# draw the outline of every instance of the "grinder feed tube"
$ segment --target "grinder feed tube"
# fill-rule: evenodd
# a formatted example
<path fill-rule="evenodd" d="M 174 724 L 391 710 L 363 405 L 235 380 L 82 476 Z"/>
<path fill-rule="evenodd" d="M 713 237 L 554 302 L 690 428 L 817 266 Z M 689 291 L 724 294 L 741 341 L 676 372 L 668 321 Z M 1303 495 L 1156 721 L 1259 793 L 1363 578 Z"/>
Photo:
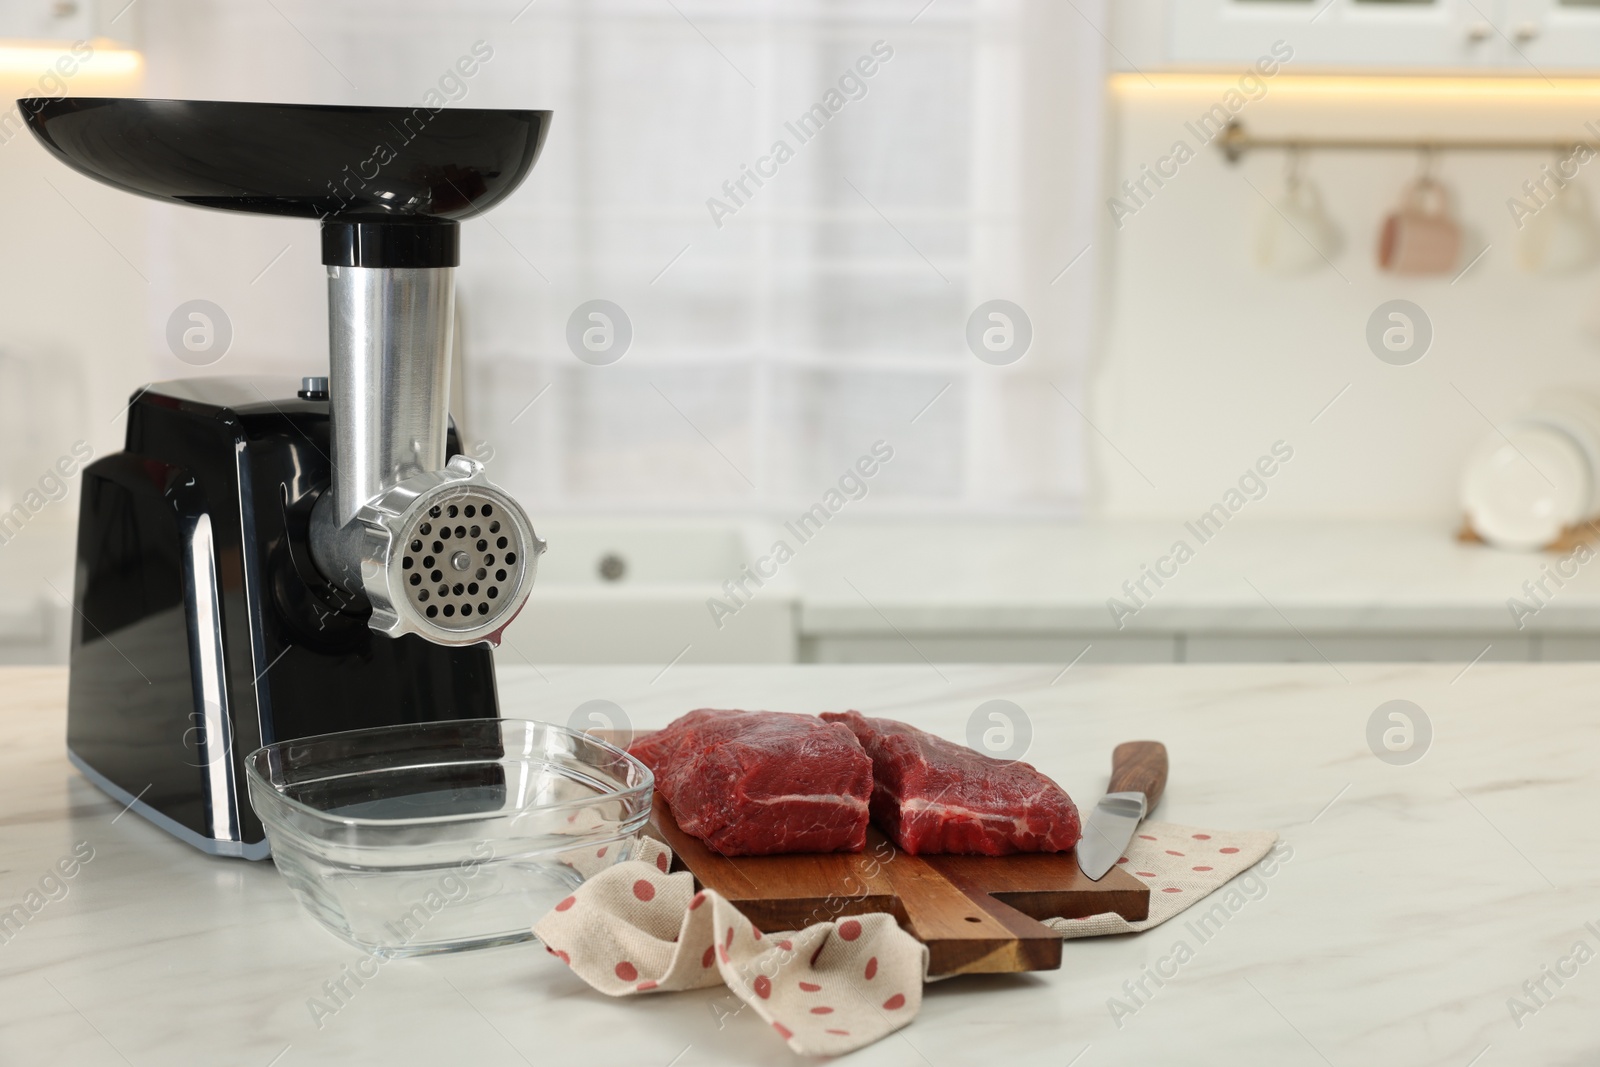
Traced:
<path fill-rule="evenodd" d="M 496 643 L 529 594 L 539 553 L 544 549 L 519 505 L 486 478 L 482 465 L 462 455 L 446 462 L 456 224 L 349 223 L 324 222 L 324 261 L 328 266 L 332 483 L 316 506 L 312 520 L 312 556 L 331 582 L 366 596 L 373 608 L 371 627 L 394 636 L 410 632 L 443 644 Z"/>
<path fill-rule="evenodd" d="M 338 526 L 347 525 L 365 503 L 410 475 L 445 468 L 448 421 L 448 391 L 453 309 L 453 268 L 376 268 L 328 266 L 328 291 L 330 346 L 329 398 L 335 460 L 331 489 Z"/>

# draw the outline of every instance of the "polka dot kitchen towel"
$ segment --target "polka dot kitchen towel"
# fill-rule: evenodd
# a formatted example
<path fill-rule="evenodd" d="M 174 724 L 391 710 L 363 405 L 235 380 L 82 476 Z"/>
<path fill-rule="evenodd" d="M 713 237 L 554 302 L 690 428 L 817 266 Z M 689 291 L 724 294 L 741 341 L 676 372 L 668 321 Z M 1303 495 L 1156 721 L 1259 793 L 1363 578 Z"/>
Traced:
<path fill-rule="evenodd" d="M 764 935 L 733 906 L 713 891 L 696 893 L 690 873 L 667 874 L 672 856 L 664 844 L 648 837 L 640 841 L 637 858 L 609 867 L 582 885 L 532 927 L 549 951 L 595 989 L 615 997 L 725 985 L 757 1013 L 797 1053 L 834 1056 L 869 1044 L 912 1021 L 920 1007 L 928 949 L 901 929 L 890 914 L 868 915 L 812 925 L 796 933 Z"/>
<path fill-rule="evenodd" d="M 884 913 L 810 925 L 797 933 L 764 934 L 715 891 L 696 892 L 690 873 L 669 874 L 672 854 L 663 843 L 645 837 L 634 859 L 602 869 L 532 927 L 548 950 L 596 990 L 616 997 L 727 985 L 798 1054 L 835 1056 L 868 1045 L 910 1023 L 920 1008 L 929 952 Z M 1045 921 L 1067 938 L 1136 932 L 1164 922 L 1218 889 L 1265 857 L 1278 838 L 1270 831 L 1220 832 L 1146 821 L 1119 863 L 1153 888 L 1149 919 L 1131 924 L 1115 914 Z M 1274 863 L 1288 859 L 1286 846 L 1274 852 Z"/>
<path fill-rule="evenodd" d="M 1222 832 L 1146 820 L 1141 824 L 1118 864 L 1152 888 L 1148 919 L 1132 923 L 1111 912 L 1078 919 L 1047 919 L 1046 924 L 1069 938 L 1138 932 L 1162 924 L 1219 889 L 1272 853 L 1260 874 L 1270 878 L 1278 864 L 1292 858 L 1292 849 L 1286 844 L 1274 849 L 1278 834 L 1271 831 Z M 1230 915 L 1262 890 L 1240 886 L 1230 887 L 1216 906 L 1227 907 Z"/>

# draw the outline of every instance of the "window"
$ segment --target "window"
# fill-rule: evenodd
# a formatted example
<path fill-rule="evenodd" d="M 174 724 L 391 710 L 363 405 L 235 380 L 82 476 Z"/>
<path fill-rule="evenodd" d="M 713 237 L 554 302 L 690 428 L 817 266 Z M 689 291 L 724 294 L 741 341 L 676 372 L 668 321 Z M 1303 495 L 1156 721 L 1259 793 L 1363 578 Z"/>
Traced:
<path fill-rule="evenodd" d="M 881 438 L 897 450 L 871 488 L 872 508 L 1073 508 L 1081 491 L 1081 421 L 1045 378 L 1077 389 L 1087 330 L 1041 337 L 1034 381 L 980 363 L 964 345 L 967 315 L 984 299 L 1009 296 L 1006 282 L 1031 268 L 1022 233 L 1053 205 L 1029 200 L 1047 190 L 1022 190 L 1021 83 L 1027 50 L 1021 4 L 981 14 L 980 5 L 941 1 L 921 13 L 907 3 L 538 5 L 515 47 L 532 50 L 530 98 L 556 101 L 557 119 L 531 190 L 490 220 L 504 241 L 479 241 L 464 277 L 472 367 L 469 430 L 494 448 L 496 477 L 539 508 L 785 510 L 814 498 Z M 612 365 L 588 366 L 567 351 L 563 330 L 575 307 L 598 298 L 619 304 L 633 328 L 630 351 Z M 1065 188 L 1063 236 L 1052 249 L 1057 271 L 1092 237 L 1092 203 Z M 1094 113 L 1100 86 L 1091 73 L 1082 100 L 1036 101 L 1041 112 Z M 1092 262 L 1056 294 L 1092 280 Z M 1051 291 L 1043 266 L 1028 291 Z M 1077 132 L 1098 139 L 1097 120 L 1083 120 Z"/>
<path fill-rule="evenodd" d="M 494 48 L 458 106 L 539 106 L 556 112 L 542 159 L 522 189 L 481 220 L 466 223 L 458 281 L 466 384 L 462 426 L 496 478 L 534 510 L 705 510 L 780 513 L 813 501 L 880 438 L 896 449 L 860 509 L 1070 511 L 1083 495 L 1083 379 L 1094 318 L 1103 53 L 1099 4 L 1024 0 L 507 0 L 441 8 L 424 0 L 224 7 L 197 19 L 167 0 L 148 0 L 151 89 L 166 94 L 411 104 L 477 38 Z M 1006 368 L 980 363 L 965 343 L 968 316 L 991 298 L 1026 308 L 1035 339 L 1024 360 Z M 605 366 L 580 362 L 566 343 L 569 318 L 595 299 L 621 307 L 633 334 L 625 356 Z M 322 305 L 251 309 L 280 278 L 223 297 L 246 345 L 292 315 L 321 322 Z M 204 263 L 175 255 L 159 274 L 163 315 L 180 288 L 205 292 Z M 276 233 L 247 255 L 265 263 L 288 239 Z M 192 211 L 171 221 L 185 232 L 214 224 Z M 283 359 L 304 374 L 307 343 Z M 230 235 L 265 222 L 221 220 Z"/>

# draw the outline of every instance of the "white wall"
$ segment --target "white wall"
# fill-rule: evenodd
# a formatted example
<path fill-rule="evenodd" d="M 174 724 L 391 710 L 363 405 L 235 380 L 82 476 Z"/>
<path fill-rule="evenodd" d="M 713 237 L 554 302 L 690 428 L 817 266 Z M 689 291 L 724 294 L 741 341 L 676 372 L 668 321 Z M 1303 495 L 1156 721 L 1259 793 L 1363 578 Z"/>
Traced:
<path fill-rule="evenodd" d="M 1344 249 L 1329 266 L 1301 279 L 1266 276 L 1251 262 L 1250 245 L 1268 205 L 1283 190 L 1284 154 L 1264 151 L 1233 167 L 1209 147 L 1118 228 L 1105 216 L 1111 302 L 1094 394 L 1095 512 L 1110 516 L 1189 516 L 1214 502 L 1242 470 L 1279 438 L 1294 445 L 1295 457 L 1252 511 L 1280 516 L 1417 517 L 1454 521 L 1458 470 L 1466 452 L 1528 394 L 1546 386 L 1600 388 L 1600 319 L 1594 307 L 1600 271 L 1560 280 L 1529 275 L 1516 265 L 1517 230 L 1505 203 L 1551 156 L 1535 152 L 1443 153 L 1435 171 L 1449 185 L 1469 234 L 1462 264 L 1487 245 L 1488 253 L 1461 279 L 1401 279 L 1376 270 L 1375 252 L 1379 222 L 1419 167 L 1410 152 L 1310 152 L 1304 166 L 1344 234 Z M 1307 94 L 1278 79 L 1238 116 L 1260 134 L 1421 137 L 1588 138 L 1581 123 L 1600 118 L 1600 95 L 1539 99 L 1481 96 L 1425 101 L 1392 94 L 1369 97 Z M 1133 89 L 1113 94 L 1115 143 L 1107 171 L 1108 189 L 1165 154 L 1176 139 L 1196 140 L 1182 125 L 1219 100 L 1218 87 L 1154 93 L 1135 74 Z M 1432 350 L 1420 363 L 1402 368 L 1381 363 L 1369 350 L 1363 336 L 1370 312 L 1389 298 L 1410 298 L 1428 311 L 1436 332 Z M 1599 166 L 1589 165 L 1577 180 L 1596 197 Z M 1313 416 L 1348 384 L 1349 391 L 1312 425 Z"/>

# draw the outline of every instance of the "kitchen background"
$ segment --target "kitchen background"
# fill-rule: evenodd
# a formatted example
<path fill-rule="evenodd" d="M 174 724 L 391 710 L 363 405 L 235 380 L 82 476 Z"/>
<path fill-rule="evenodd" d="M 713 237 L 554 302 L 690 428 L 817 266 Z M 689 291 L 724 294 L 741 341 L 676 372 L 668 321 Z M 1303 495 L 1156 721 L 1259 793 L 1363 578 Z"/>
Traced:
<path fill-rule="evenodd" d="M 1600 141 L 1600 5 L 1559 0 L 1246 0 L 738 2 L 663 0 L 218 4 L 187 0 L 5 2 L 0 67 L 6 92 L 414 104 L 432 89 L 459 106 L 547 106 L 556 114 L 542 161 L 510 202 L 464 227 L 457 418 L 469 448 L 525 506 L 550 544 L 533 597 L 499 653 L 511 662 L 925 661 L 1095 661 L 1328 660 L 1600 659 L 1600 583 L 1567 552 L 1532 554 L 1458 543 L 1463 465 L 1543 390 L 1600 389 L 1600 271 L 1528 269 L 1526 236 L 1507 205 L 1558 156 L 1551 150 L 1437 151 L 1430 160 L 1464 233 L 1456 264 L 1438 276 L 1404 277 L 1377 268 L 1378 229 L 1424 163 L 1415 148 L 1300 152 L 1299 175 L 1319 194 L 1326 239 L 1306 257 L 1307 216 L 1286 217 L 1287 152 L 1267 147 L 1233 162 L 1190 127 L 1220 103 L 1254 137 Z M 101 455 L 119 448 L 124 405 L 142 383 L 201 373 L 293 378 L 326 372 L 325 294 L 314 231 L 305 223 L 197 212 L 134 199 L 62 169 L 12 120 L 0 118 L 0 183 L 9 253 L 0 258 L 0 507 L 18 503 L 79 440 Z M 76 479 L 0 533 L 0 660 L 65 660 Z M 1395 366 L 1368 347 L 1368 319 L 1396 298 L 1423 308 L 1434 336 L 1423 359 Z M 569 319 L 593 299 L 621 307 L 632 335 L 620 359 L 586 361 L 569 344 Z M 812 507 L 880 440 L 894 456 L 803 545 L 782 524 Z M 173 312 L 195 298 L 221 307 L 232 338 L 220 358 L 168 345 Z M 1187 529 L 1274 448 L 1292 453 L 1211 539 Z M 1021 307 L 1032 336 L 1023 355 L 979 356 L 989 300 Z M 726 590 L 781 537 L 797 551 L 765 585 Z M 44 79 L 67 41 L 95 48 L 71 75 Z M 1195 149 L 1160 185 L 1145 176 L 1181 139 Z M 1264 265 L 1258 247 L 1271 232 L 1281 252 Z M 1597 180 L 1580 166 L 1570 204 Z M 1194 558 L 1162 564 L 1182 539 Z"/>

